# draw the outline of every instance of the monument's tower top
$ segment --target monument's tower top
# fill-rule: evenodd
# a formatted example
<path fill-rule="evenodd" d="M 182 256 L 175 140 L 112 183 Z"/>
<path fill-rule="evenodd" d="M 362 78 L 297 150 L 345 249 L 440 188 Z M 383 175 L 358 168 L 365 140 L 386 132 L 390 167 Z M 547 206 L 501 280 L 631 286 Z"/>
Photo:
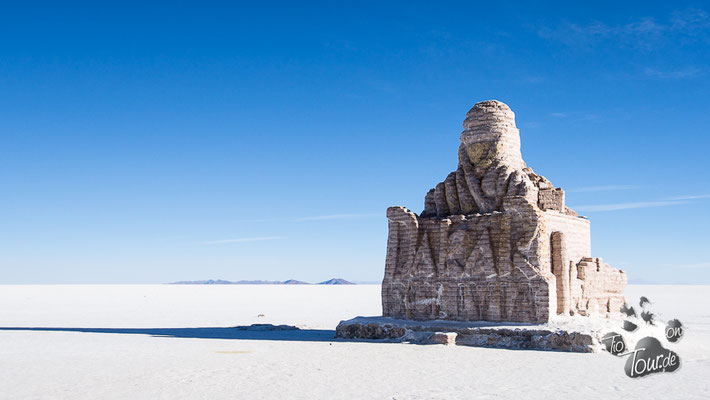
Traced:
<path fill-rule="evenodd" d="M 522 158 L 519 132 L 515 123 L 515 113 L 505 104 L 496 100 L 488 100 L 477 103 L 469 110 L 463 123 L 463 131 L 460 137 L 460 141 L 473 164 L 482 164 L 487 165 L 495 163 L 501 163 L 509 166 L 517 170 L 524 168 L 525 164 Z"/>

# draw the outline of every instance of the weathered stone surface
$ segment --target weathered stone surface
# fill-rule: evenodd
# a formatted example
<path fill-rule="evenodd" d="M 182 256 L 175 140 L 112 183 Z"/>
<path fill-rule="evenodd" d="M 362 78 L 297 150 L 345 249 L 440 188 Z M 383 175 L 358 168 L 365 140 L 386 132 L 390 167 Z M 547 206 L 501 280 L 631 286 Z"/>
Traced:
<path fill-rule="evenodd" d="M 420 322 L 377 317 L 359 317 L 352 320 L 341 322 L 336 329 L 336 338 L 380 340 L 421 344 L 441 344 L 516 349 L 531 349 L 589 353 L 598 351 L 601 347 L 599 332 L 571 331 L 549 328 L 545 326 L 481 326 L 437 321 Z"/>
<path fill-rule="evenodd" d="M 557 313 L 585 315 L 616 312 L 623 301 L 622 293 L 626 283 L 626 274 L 591 258 L 589 222 L 564 205 L 564 192 L 526 166 L 520 153 L 520 139 L 513 112 L 502 102 L 492 100 L 478 103 L 467 113 L 458 151 L 458 168 L 425 195 L 425 209 L 418 215 L 403 207 L 390 207 L 387 211 L 389 229 L 385 273 L 382 287 L 383 315 L 394 318 L 421 320 L 446 319 L 468 321 L 508 321 L 542 323 Z"/>
<path fill-rule="evenodd" d="M 351 339 L 371 339 L 375 340 L 386 339 L 395 339 L 403 337 L 407 331 L 404 327 L 391 324 L 370 323 L 364 324 L 359 323 L 357 324 L 339 324 L 336 329 L 336 338 Z"/>
<path fill-rule="evenodd" d="M 456 343 L 457 333 L 453 332 L 434 332 L 429 338 L 429 343 L 434 344 L 455 345 Z"/>

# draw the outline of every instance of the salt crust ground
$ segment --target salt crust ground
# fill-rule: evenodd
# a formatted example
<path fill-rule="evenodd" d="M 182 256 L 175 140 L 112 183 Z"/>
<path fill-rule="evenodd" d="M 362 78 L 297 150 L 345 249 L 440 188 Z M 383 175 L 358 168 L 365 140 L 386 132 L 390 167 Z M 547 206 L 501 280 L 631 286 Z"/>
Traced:
<path fill-rule="evenodd" d="M 633 380 L 623 374 L 623 360 L 604 353 L 590 354 L 493 349 L 456 346 L 337 341 L 331 338 L 338 321 L 360 315 L 377 315 L 380 311 L 379 285 L 337 286 L 284 286 L 60 285 L 56 286 L 0 286 L 0 399 L 247 399 L 270 398 L 309 399 L 439 399 L 512 398 L 539 399 L 562 398 L 585 399 L 697 399 L 710 397 L 710 307 L 708 286 L 628 286 L 627 299 L 636 301 L 640 295 L 648 296 L 663 319 L 679 318 L 686 326 L 686 338 L 672 348 L 682 356 L 680 371 Z M 239 331 L 228 327 L 256 323 L 300 325 L 301 331 Z"/>

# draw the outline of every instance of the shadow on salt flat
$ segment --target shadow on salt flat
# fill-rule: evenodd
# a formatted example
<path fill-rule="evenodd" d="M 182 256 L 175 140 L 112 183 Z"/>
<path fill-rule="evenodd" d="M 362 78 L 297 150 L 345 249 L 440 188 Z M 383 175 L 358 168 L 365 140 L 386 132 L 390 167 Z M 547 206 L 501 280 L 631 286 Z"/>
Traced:
<path fill-rule="evenodd" d="M 225 327 L 164 328 L 89 328 L 67 327 L 0 327 L 0 331 L 70 332 L 116 334 L 134 334 L 158 337 L 189 338 L 198 339 L 261 340 L 290 341 L 300 341 L 313 342 L 322 341 L 326 342 L 341 341 L 347 341 L 342 339 L 335 339 L 335 330 L 301 329 L 292 326 L 255 325 L 251 326 Z"/>

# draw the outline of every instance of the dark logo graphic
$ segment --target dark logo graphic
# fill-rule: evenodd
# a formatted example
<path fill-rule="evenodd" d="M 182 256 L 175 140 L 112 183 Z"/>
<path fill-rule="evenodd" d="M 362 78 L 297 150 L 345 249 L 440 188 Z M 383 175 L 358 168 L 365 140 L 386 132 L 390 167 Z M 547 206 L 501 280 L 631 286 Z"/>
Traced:
<path fill-rule="evenodd" d="M 633 332 L 637 330 L 638 329 L 638 325 L 634 324 L 633 322 L 626 320 L 624 322 L 623 329 L 629 332 Z"/>
<path fill-rule="evenodd" d="M 624 368 L 627 376 L 635 378 L 662 372 L 675 372 L 680 366 L 680 358 L 677 353 L 663 347 L 660 340 L 651 336 L 644 337 L 637 342 L 633 350 L 629 350 L 622 334 L 615 332 L 609 332 L 602 337 L 602 343 L 606 351 L 615 356 L 622 357 L 628 357 Z M 636 332 L 639 328 L 638 322 L 642 325 L 655 326 L 658 321 L 656 315 L 646 308 L 652 304 L 648 298 L 641 296 L 639 304 L 642 310 L 638 315 L 634 309 L 625 304 L 619 310 L 626 316 L 622 328 L 627 332 Z M 667 322 L 664 331 L 665 335 L 664 339 L 671 343 L 676 343 L 684 336 L 684 329 L 682 324 L 677 318 Z M 636 319 L 636 323 L 629 320 Z"/>
<path fill-rule="evenodd" d="M 666 339 L 670 342 L 675 343 L 679 341 L 683 336 L 684 330 L 683 332 L 683 327 L 681 323 L 678 319 L 673 319 L 667 323 L 665 330 Z"/>
<path fill-rule="evenodd" d="M 650 302 L 649 299 L 643 296 L 641 296 L 639 301 L 639 305 L 643 308 L 647 307 L 645 306 L 651 303 Z"/>
<path fill-rule="evenodd" d="M 672 372 L 678 369 L 680 365 L 680 359 L 676 353 L 663 347 L 658 339 L 651 337 L 645 337 L 638 342 L 634 351 L 626 354 L 632 354 L 627 360 L 624 368 L 627 376 L 634 378 L 648 375 L 653 373 L 666 372 Z"/>
<path fill-rule="evenodd" d="M 637 315 L 633 307 L 628 307 L 626 303 L 624 303 L 620 310 L 623 313 L 628 317 L 636 317 Z"/>
<path fill-rule="evenodd" d="M 610 332 L 612 333 L 608 333 L 602 337 L 602 343 L 604 344 L 606 351 L 613 355 L 619 356 L 626 352 L 627 348 L 623 336 L 615 332 Z"/>
<path fill-rule="evenodd" d="M 655 315 L 652 313 L 648 311 L 642 311 L 640 315 L 643 321 L 650 325 L 655 325 L 654 321 L 655 319 Z"/>

